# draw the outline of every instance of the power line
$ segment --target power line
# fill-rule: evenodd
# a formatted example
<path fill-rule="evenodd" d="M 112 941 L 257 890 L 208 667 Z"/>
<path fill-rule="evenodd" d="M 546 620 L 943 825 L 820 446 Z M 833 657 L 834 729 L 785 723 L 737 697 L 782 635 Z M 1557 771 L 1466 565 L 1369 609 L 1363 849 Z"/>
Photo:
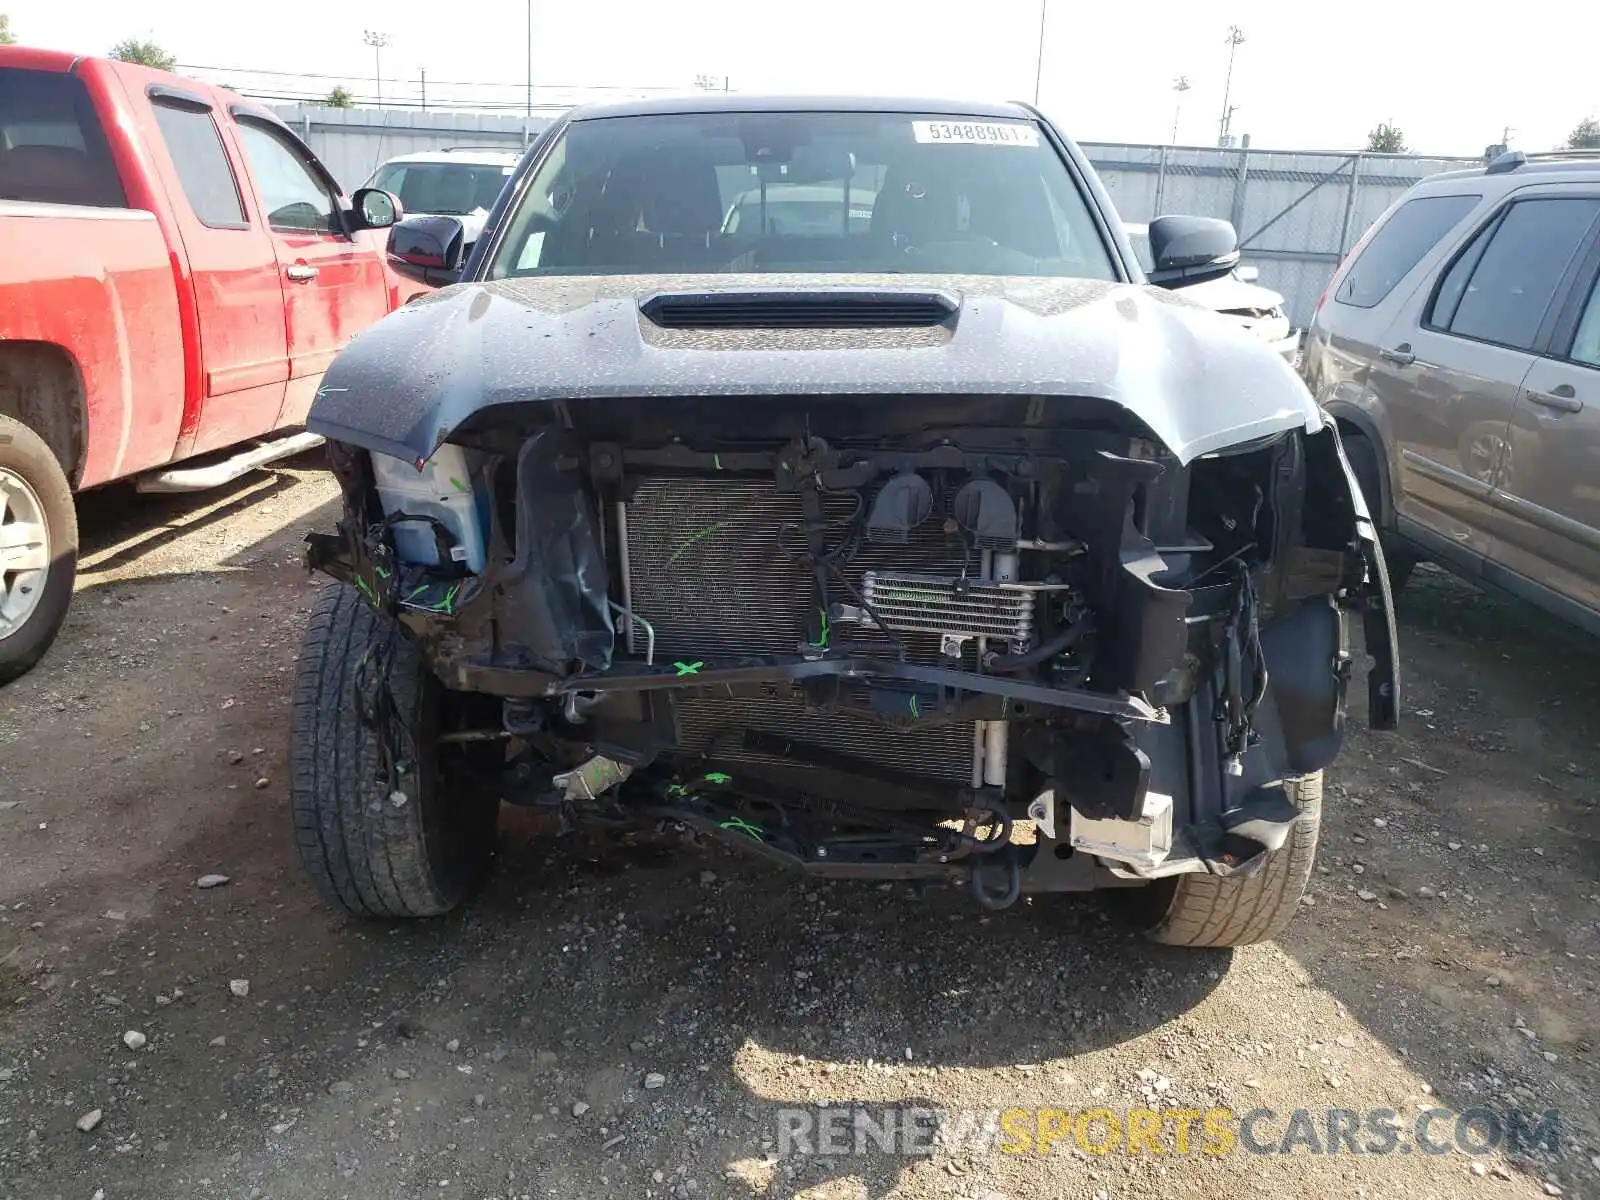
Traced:
<path fill-rule="evenodd" d="M 178 62 L 177 67 L 183 70 L 201 70 L 236 75 L 254 75 L 296 79 L 316 79 L 336 81 L 358 80 L 365 77 L 358 74 L 333 74 L 240 67 L 230 67 Z M 647 91 L 666 92 L 689 91 L 688 87 L 668 85 L 642 85 L 638 86 L 552 83 L 539 86 L 561 90 L 643 92 Z M 505 82 L 433 80 L 429 83 L 457 87 L 482 87 L 522 90 L 526 81 Z"/>

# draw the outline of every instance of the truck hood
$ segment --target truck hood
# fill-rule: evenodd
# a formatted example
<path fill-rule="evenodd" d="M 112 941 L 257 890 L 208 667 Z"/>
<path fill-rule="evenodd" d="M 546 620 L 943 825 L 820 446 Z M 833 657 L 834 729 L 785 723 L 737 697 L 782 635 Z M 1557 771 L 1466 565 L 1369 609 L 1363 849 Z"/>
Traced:
<path fill-rule="evenodd" d="M 540 277 L 462 284 L 420 297 L 357 337 L 330 366 L 308 416 L 307 428 L 330 438 L 412 461 L 424 461 L 467 417 L 494 406 L 615 397 L 1000 394 L 1095 398 L 1123 407 L 1183 462 L 1217 449 L 1295 428 L 1317 431 L 1323 422 L 1312 397 L 1283 359 L 1213 312 L 1153 287 L 1076 279 L 1017 277 L 720 274 L 716 275 Z M 877 329 L 663 329 L 640 313 L 639 300 L 661 292 L 833 290 L 859 288 L 953 293 L 962 306 L 952 327 Z"/>

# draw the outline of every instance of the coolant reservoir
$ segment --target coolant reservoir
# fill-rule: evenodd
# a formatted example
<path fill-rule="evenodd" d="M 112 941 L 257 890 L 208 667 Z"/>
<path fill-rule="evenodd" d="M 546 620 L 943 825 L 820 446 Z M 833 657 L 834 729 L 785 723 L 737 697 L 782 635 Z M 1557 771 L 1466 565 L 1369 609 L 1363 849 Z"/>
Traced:
<path fill-rule="evenodd" d="M 442 444 L 420 470 L 400 459 L 377 453 L 371 455 L 377 489 L 385 515 L 400 513 L 437 519 L 444 524 L 457 541 L 451 555 L 475 574 L 483 572 L 486 559 L 484 521 L 475 493 L 474 478 L 467 451 L 456 445 Z M 438 566 L 438 552 L 433 528 L 426 522 L 404 522 L 393 525 L 396 549 L 401 561 Z"/>

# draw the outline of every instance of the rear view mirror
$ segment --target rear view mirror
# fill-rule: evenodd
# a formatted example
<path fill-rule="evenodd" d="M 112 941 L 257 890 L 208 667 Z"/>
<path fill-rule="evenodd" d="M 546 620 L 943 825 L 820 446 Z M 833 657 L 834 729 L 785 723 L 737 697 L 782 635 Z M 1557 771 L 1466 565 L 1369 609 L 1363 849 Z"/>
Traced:
<path fill-rule="evenodd" d="M 363 187 L 352 195 L 352 209 L 359 227 L 369 229 L 388 228 L 394 225 L 404 217 L 403 208 L 398 198 L 391 193 L 377 188 Z"/>
<path fill-rule="evenodd" d="M 1230 222 L 1221 219 L 1187 216 L 1162 216 L 1149 223 L 1148 234 L 1154 268 L 1149 274 L 1149 281 L 1156 285 L 1170 287 L 1186 285 L 1226 275 L 1239 264 L 1239 252 L 1237 234 Z"/>
<path fill-rule="evenodd" d="M 855 155 L 851 152 L 822 150 L 811 146 L 802 146 L 797 148 L 788 162 L 759 162 L 756 169 L 757 177 L 766 183 L 812 184 L 846 180 L 854 174 L 856 167 Z"/>
<path fill-rule="evenodd" d="M 388 245 L 388 256 L 395 269 L 411 278 L 437 286 L 457 282 L 465 255 L 463 222 L 452 216 L 421 216 L 403 219 L 391 228 Z"/>

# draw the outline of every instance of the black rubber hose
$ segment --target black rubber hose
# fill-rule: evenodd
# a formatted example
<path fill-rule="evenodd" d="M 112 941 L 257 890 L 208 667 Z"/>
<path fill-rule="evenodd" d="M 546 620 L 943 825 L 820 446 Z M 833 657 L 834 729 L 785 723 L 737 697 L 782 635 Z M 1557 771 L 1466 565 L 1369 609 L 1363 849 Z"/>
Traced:
<path fill-rule="evenodd" d="M 993 654 L 985 656 L 983 664 L 988 671 L 999 673 L 1009 673 L 1034 667 L 1075 646 L 1082 639 L 1088 622 L 1080 620 L 1055 637 L 1024 653 L 1011 655 Z"/>

